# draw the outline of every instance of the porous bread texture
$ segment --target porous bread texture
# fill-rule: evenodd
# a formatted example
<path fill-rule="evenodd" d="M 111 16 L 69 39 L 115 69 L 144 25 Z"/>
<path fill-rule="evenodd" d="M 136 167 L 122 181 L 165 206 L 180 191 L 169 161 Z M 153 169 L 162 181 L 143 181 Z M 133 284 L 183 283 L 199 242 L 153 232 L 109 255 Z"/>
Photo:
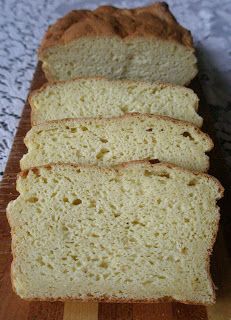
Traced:
<path fill-rule="evenodd" d="M 93 117 L 101 117 L 119 116 L 129 112 L 136 112 L 165 115 L 174 118 L 191 122 L 200 127 L 203 120 L 197 113 L 198 107 L 198 97 L 191 89 L 162 83 L 155 83 L 151 84 L 143 82 L 120 80 L 109 80 L 102 78 L 80 78 L 75 80 L 53 83 L 47 83 L 38 90 L 33 91 L 29 99 L 32 110 L 31 116 L 32 126 L 47 121 L 68 118 Z"/>
<path fill-rule="evenodd" d="M 196 59 L 190 32 L 178 24 L 165 3 L 156 3 L 147 7 L 132 9 L 120 9 L 108 6 L 99 7 L 96 11 L 85 10 L 73 11 L 57 21 L 54 25 L 50 26 L 42 42 L 39 52 L 39 59 L 43 62 L 42 66 L 48 80 L 66 80 L 81 76 L 105 76 L 109 78 L 119 79 L 124 78 L 137 80 L 141 79 L 151 82 L 157 80 L 184 85 L 190 82 L 197 73 Z"/>
<path fill-rule="evenodd" d="M 15 291 L 22 299 L 52 299 L 59 300 L 71 299 L 126 302 L 152 302 L 166 300 L 174 300 L 187 303 L 206 304 L 214 303 L 215 298 L 213 286 L 209 272 L 209 258 L 218 228 L 219 210 L 215 202 L 222 197 L 223 188 L 215 178 L 205 174 L 197 174 L 166 164 L 151 164 L 147 162 L 135 162 L 114 168 L 102 168 L 91 166 L 53 165 L 46 167 L 34 168 L 19 175 L 17 182 L 17 189 L 20 193 L 19 197 L 8 205 L 7 215 L 12 231 L 12 248 L 14 257 L 12 267 L 12 280 Z"/>
<path fill-rule="evenodd" d="M 207 134 L 203 133 L 199 128 L 189 123 L 162 116 L 142 114 L 129 114 L 118 117 L 111 118 L 71 119 L 67 119 L 49 122 L 33 127 L 27 134 L 24 141 L 28 149 L 28 153 L 24 155 L 20 162 L 21 168 L 26 169 L 35 166 L 57 162 L 85 164 L 95 164 L 101 166 L 109 166 L 132 160 L 157 159 L 161 161 L 168 162 L 190 169 L 198 171 L 207 171 L 209 167 L 209 158 L 205 153 L 212 149 L 213 143 Z"/>

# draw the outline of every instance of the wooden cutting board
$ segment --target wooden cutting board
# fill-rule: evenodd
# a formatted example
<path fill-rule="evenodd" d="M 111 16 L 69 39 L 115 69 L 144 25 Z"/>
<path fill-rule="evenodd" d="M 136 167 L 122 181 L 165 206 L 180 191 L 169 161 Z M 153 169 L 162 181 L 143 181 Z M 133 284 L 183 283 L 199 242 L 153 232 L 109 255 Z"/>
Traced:
<path fill-rule="evenodd" d="M 19 160 L 26 151 L 23 141 L 24 136 L 30 128 L 30 108 L 27 101 L 25 105 L 16 135 L 0 189 L 0 320 L 71 320 L 166 320 L 231 320 L 231 269 L 230 256 L 227 249 L 231 249 L 231 210 L 231 194 L 230 190 L 231 180 L 215 139 L 215 148 L 211 155 L 211 168 L 210 173 L 216 176 L 222 183 L 226 189 L 225 198 L 220 202 L 221 208 L 221 227 L 215 247 L 211 266 L 214 282 L 219 289 L 217 292 L 217 301 L 215 305 L 209 307 L 186 305 L 178 303 L 138 304 L 90 303 L 81 303 L 73 301 L 67 302 L 30 302 L 22 300 L 12 291 L 10 277 L 11 251 L 10 246 L 11 242 L 10 231 L 5 212 L 7 204 L 10 200 L 16 198 L 17 194 L 15 187 L 16 174 L 20 171 L 19 164 Z M 193 88 L 199 96 L 201 101 L 200 114 L 204 117 L 205 121 L 204 130 L 214 138 L 212 121 L 210 115 L 209 108 L 204 99 L 197 79 L 192 85 Z M 39 63 L 35 73 L 31 88 L 31 90 L 38 88 L 46 81 Z"/>

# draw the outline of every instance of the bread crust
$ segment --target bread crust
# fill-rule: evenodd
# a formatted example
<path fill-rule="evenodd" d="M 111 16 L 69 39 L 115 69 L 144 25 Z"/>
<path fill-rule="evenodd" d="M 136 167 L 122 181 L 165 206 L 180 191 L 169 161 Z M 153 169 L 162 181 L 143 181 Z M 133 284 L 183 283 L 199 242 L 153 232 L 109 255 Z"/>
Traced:
<path fill-rule="evenodd" d="M 203 303 L 199 301 L 181 300 L 177 300 L 171 297 L 165 297 L 157 299 L 134 299 L 118 298 L 107 296 L 96 297 L 89 295 L 85 297 L 81 298 L 77 297 L 68 297 L 70 296 L 51 298 L 43 297 L 29 298 L 21 297 L 25 300 L 30 301 L 61 301 L 74 300 L 82 302 L 95 301 L 93 302 L 116 303 L 147 303 L 170 302 L 178 302 L 186 304 L 203 305 L 209 305 L 215 303 L 215 287 L 212 280 L 209 270 L 210 270 L 210 260 L 209 258 L 212 252 L 218 229 L 220 216 L 219 213 L 219 206 L 217 209 L 217 214 L 216 229 L 214 232 L 212 241 L 208 250 L 208 254 L 206 259 L 207 273 L 210 282 L 213 289 L 213 294 L 211 299 L 208 303 Z M 193 172 L 189 170 L 185 169 L 169 163 L 162 163 L 155 159 L 153 160 L 139 160 L 131 161 L 124 163 L 118 165 L 111 168 L 100 168 L 96 166 L 92 165 L 65 164 L 61 163 L 57 164 L 51 164 L 33 168 L 23 171 L 18 174 L 18 178 L 26 178 L 30 171 L 34 172 L 35 174 L 39 174 L 40 168 L 50 170 L 54 167 L 69 167 L 78 170 L 82 168 L 94 168 L 97 170 L 107 172 L 114 171 L 114 170 L 118 171 L 125 168 L 135 166 L 138 164 L 146 166 L 148 170 L 153 167 L 158 167 L 166 169 L 166 168 L 178 170 L 181 172 L 190 173 L 191 175 L 200 176 L 213 180 L 216 184 L 218 189 L 218 197 L 215 199 L 218 200 L 223 197 L 224 192 L 224 188 L 216 178 L 205 173 L 197 172 Z M 13 267 L 15 256 L 14 249 L 14 245 L 12 242 L 12 249 L 13 261 L 11 267 L 11 278 L 13 290 L 17 293 L 14 283 L 15 278 L 13 271 Z M 10 212 L 8 207 L 7 210 L 7 216 L 11 229 L 12 234 L 14 234 L 11 223 L 10 218 Z"/>
<path fill-rule="evenodd" d="M 87 10 L 76 10 L 72 11 L 49 27 L 42 42 L 38 52 L 41 60 L 46 50 L 54 46 L 64 45 L 81 37 L 114 37 L 126 41 L 137 37 L 154 38 L 175 42 L 186 47 L 188 49 L 194 51 L 191 33 L 180 25 L 170 11 L 168 5 L 164 2 L 159 2 L 146 7 L 142 7 L 133 9 L 121 9 L 110 6 L 102 6 L 93 11 Z"/>
<path fill-rule="evenodd" d="M 90 80 L 97 81 L 95 80 L 103 81 L 109 83 L 115 84 L 117 83 L 122 84 L 142 86 L 142 85 L 150 87 L 154 87 L 158 86 L 160 91 L 166 88 L 176 88 L 180 89 L 185 92 L 195 93 L 192 89 L 184 87 L 185 86 L 175 85 L 171 83 L 165 83 L 160 81 L 156 81 L 152 83 L 147 83 L 149 82 L 139 80 L 119 79 L 109 79 L 103 76 L 87 77 L 81 76 L 83 77 L 77 77 L 73 79 L 67 80 L 63 80 L 55 81 L 51 82 L 53 83 L 47 82 L 44 84 L 38 89 L 32 91 L 29 95 L 28 99 L 31 109 L 31 122 L 32 126 L 37 124 L 36 123 L 35 118 L 36 118 L 35 113 L 36 113 L 35 108 L 35 106 L 33 102 L 33 98 L 37 95 L 41 93 L 50 87 L 54 87 L 57 85 L 63 85 L 63 86 L 67 83 L 73 83 L 78 82 L 82 80 Z M 195 111 L 198 111 L 199 103 L 199 99 L 196 95 L 197 99 L 196 102 L 194 106 Z"/>
<path fill-rule="evenodd" d="M 166 297 L 155 299 L 136 299 L 116 298 L 108 296 L 96 297 L 87 297 L 81 298 L 77 297 L 73 297 L 65 296 L 67 297 L 48 298 L 44 297 L 32 298 L 23 298 L 25 297 L 21 298 L 26 301 L 43 301 L 54 302 L 58 301 L 63 302 L 70 301 L 83 302 L 87 302 L 108 303 L 143 303 L 147 304 L 152 303 L 171 303 L 176 302 L 185 304 L 196 305 L 201 305 L 208 306 L 215 303 L 215 298 L 209 302 L 205 304 L 198 301 L 182 300 L 177 300 L 171 297 Z M 14 287 L 13 290 L 17 295 L 17 290 L 16 292 Z"/>

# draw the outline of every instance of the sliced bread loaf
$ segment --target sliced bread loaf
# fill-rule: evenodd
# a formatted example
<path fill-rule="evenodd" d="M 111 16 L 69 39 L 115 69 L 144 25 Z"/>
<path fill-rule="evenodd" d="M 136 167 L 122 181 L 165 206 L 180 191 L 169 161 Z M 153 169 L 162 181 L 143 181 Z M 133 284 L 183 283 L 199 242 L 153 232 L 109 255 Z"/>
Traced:
<path fill-rule="evenodd" d="M 200 127 L 202 124 L 202 118 L 197 114 L 198 104 L 198 97 L 192 90 L 183 87 L 158 83 L 149 84 L 144 82 L 117 80 L 111 81 L 101 78 L 80 78 L 74 80 L 63 82 L 45 84 L 42 88 L 33 92 L 29 99 L 32 109 L 32 124 L 34 125 L 47 121 L 67 118 L 96 117 L 100 116 L 104 117 L 117 116 L 130 112 L 135 112 L 157 114 L 169 116 L 177 119 L 189 121 Z"/>
<path fill-rule="evenodd" d="M 156 3 L 147 7 L 132 9 L 120 9 L 108 6 L 99 7 L 96 11 L 82 10 L 72 11 L 49 28 L 42 42 L 39 52 L 39 59 L 43 62 L 42 66 L 48 80 L 64 80 L 71 79 L 81 76 L 104 76 L 117 79 L 124 78 L 128 79 L 153 81 L 157 80 L 184 85 L 190 82 L 197 73 L 196 59 L 194 51 L 192 38 L 190 32 L 178 24 L 165 3 Z"/>
<path fill-rule="evenodd" d="M 28 132 L 24 141 L 28 149 L 28 153 L 24 155 L 20 163 L 23 170 L 31 167 L 55 162 L 59 162 L 85 164 L 96 164 L 102 166 L 109 166 L 132 160 L 153 159 L 153 158 L 179 165 L 180 166 L 198 171 L 206 171 L 209 166 L 209 158 L 205 153 L 211 150 L 213 146 L 212 140 L 208 136 L 195 126 L 189 123 L 161 116 L 142 114 L 130 114 L 119 117 L 103 119 L 98 118 L 86 119 L 70 119 L 48 122 L 34 127 Z"/>
<path fill-rule="evenodd" d="M 20 196 L 8 205 L 7 214 L 12 232 L 12 244 L 14 260 L 12 266 L 12 281 L 16 294 L 25 299 L 71 299 L 125 302 L 181 301 L 187 303 L 209 304 L 214 302 L 214 289 L 209 273 L 209 258 L 218 228 L 219 212 L 215 201 L 222 197 L 223 190 L 217 179 L 205 174 L 197 174 L 166 164 L 151 164 L 147 162 L 135 162 L 111 168 L 64 165 L 54 165 L 32 169 L 21 173 L 18 178 L 17 186 Z"/>

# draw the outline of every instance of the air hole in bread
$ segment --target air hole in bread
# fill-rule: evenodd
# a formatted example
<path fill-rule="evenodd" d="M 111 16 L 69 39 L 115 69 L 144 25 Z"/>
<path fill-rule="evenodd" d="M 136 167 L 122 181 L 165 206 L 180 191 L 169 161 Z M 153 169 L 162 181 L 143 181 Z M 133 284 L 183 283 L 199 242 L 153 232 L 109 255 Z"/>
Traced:
<path fill-rule="evenodd" d="M 162 173 L 158 174 L 158 176 L 167 178 L 171 178 L 170 177 L 169 173 L 165 172 L 160 172 Z"/>
<path fill-rule="evenodd" d="M 39 255 L 36 259 L 36 263 L 37 261 L 40 266 L 45 266 L 45 262 L 44 262 L 42 257 L 40 256 Z"/>
<path fill-rule="evenodd" d="M 77 258 L 77 256 L 73 255 L 69 256 L 75 261 L 79 260 Z"/>
<path fill-rule="evenodd" d="M 100 267 L 106 269 L 108 268 L 108 263 L 106 261 L 102 261 L 99 266 Z"/>
<path fill-rule="evenodd" d="M 152 284 L 152 281 L 148 280 L 142 283 L 143 287 L 144 286 Z"/>
<path fill-rule="evenodd" d="M 104 148 L 103 148 L 97 153 L 96 158 L 97 159 L 103 159 L 103 158 L 106 154 L 110 152 L 108 149 Z"/>
<path fill-rule="evenodd" d="M 28 235 L 26 236 L 32 237 L 32 235 L 28 230 L 26 234 Z"/>
<path fill-rule="evenodd" d="M 197 180 L 195 179 L 193 179 L 188 182 L 188 186 L 195 186 L 197 184 Z"/>
<path fill-rule="evenodd" d="M 82 200 L 80 199 L 74 199 L 72 202 L 73 205 L 78 205 L 82 203 Z"/>
<path fill-rule="evenodd" d="M 68 230 L 69 229 L 65 226 L 67 225 L 61 224 L 61 228 L 63 232 L 67 232 Z"/>
<path fill-rule="evenodd" d="M 117 177 L 110 179 L 109 182 L 116 182 L 116 183 L 120 182 L 120 181 L 119 177 Z M 121 188 L 121 190 L 122 190 L 122 189 Z"/>
<path fill-rule="evenodd" d="M 164 172 L 158 173 L 147 170 L 144 171 L 144 176 L 157 176 L 161 177 L 170 178 L 170 177 L 169 173 L 162 171 Z"/>
<path fill-rule="evenodd" d="M 159 163 L 161 162 L 157 159 L 148 159 L 148 161 L 150 164 L 154 164 Z"/>
<path fill-rule="evenodd" d="M 186 131 L 182 133 L 182 136 L 187 137 L 191 140 L 194 141 L 194 139 L 189 132 Z"/>
<path fill-rule="evenodd" d="M 143 141 L 144 144 L 148 144 L 148 142 L 145 138 Z"/>
<path fill-rule="evenodd" d="M 47 183 L 47 178 L 44 178 L 43 176 L 42 180 L 46 185 Z"/>
<path fill-rule="evenodd" d="M 153 129 L 151 128 L 145 130 L 148 132 L 152 132 Z"/>
<path fill-rule="evenodd" d="M 103 143 L 107 143 L 108 141 L 108 140 L 104 138 L 100 138 L 100 141 Z"/>
<path fill-rule="evenodd" d="M 125 113 L 128 112 L 128 106 L 126 105 L 122 106 L 120 106 L 121 111 Z"/>
<path fill-rule="evenodd" d="M 77 128 L 71 128 L 71 132 L 73 133 L 77 132 Z"/>
<path fill-rule="evenodd" d="M 40 172 L 38 168 L 32 168 L 31 171 L 38 177 L 40 177 Z M 27 171 L 27 173 L 28 173 L 28 172 Z"/>
<path fill-rule="evenodd" d="M 181 253 L 183 254 L 187 254 L 188 252 L 188 248 L 184 247 L 181 249 Z"/>
<path fill-rule="evenodd" d="M 88 128 L 86 126 L 82 126 L 81 124 L 80 129 L 83 131 L 88 131 Z"/>
<path fill-rule="evenodd" d="M 27 199 L 27 202 L 34 203 L 35 203 L 39 200 L 38 199 L 37 197 L 31 197 Z"/>
<path fill-rule="evenodd" d="M 93 198 L 93 200 L 90 200 L 89 208 L 96 208 L 96 202 Z"/>
<path fill-rule="evenodd" d="M 92 233 L 91 236 L 95 238 L 99 238 L 99 235 L 95 233 Z"/>
<path fill-rule="evenodd" d="M 144 224 L 138 220 L 136 219 L 132 221 L 132 224 L 135 225 L 145 226 L 145 224 Z"/>
<path fill-rule="evenodd" d="M 153 175 L 153 172 L 149 171 L 150 170 L 145 170 L 144 172 L 144 176 L 147 176 L 148 177 Z"/>
<path fill-rule="evenodd" d="M 111 209 L 115 210 L 116 209 L 115 204 L 114 206 L 111 202 L 109 205 Z"/>

